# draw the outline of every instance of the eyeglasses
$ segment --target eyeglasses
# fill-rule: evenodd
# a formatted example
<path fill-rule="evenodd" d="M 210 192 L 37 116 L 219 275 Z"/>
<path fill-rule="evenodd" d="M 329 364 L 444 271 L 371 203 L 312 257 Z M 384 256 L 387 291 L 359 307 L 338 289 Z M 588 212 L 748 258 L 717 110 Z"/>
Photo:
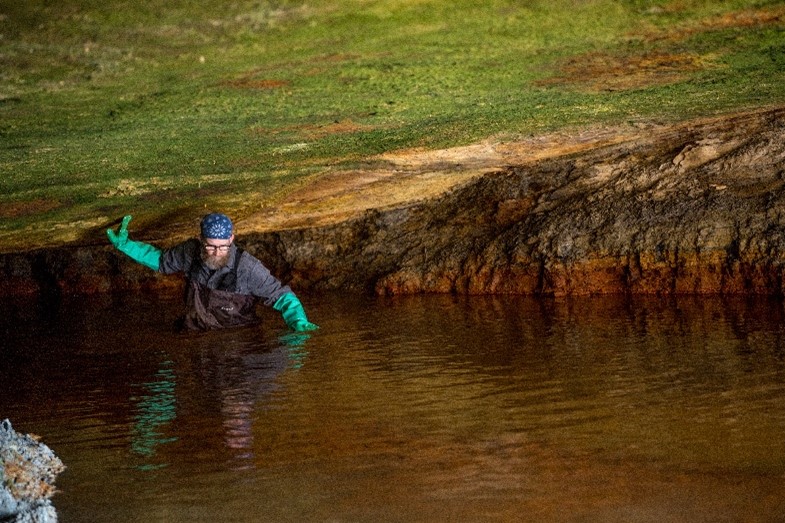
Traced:
<path fill-rule="evenodd" d="M 230 250 L 231 244 L 227 245 L 213 245 L 205 243 L 201 243 L 206 252 L 214 253 L 218 252 L 225 253 Z"/>

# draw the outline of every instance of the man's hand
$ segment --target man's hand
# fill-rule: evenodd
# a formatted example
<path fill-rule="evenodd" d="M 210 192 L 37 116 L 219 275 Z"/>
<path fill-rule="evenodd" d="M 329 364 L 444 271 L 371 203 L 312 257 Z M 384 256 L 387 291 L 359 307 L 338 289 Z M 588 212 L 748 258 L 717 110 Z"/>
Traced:
<path fill-rule="evenodd" d="M 111 229 L 107 229 L 107 235 L 110 242 L 120 251 L 127 255 L 135 261 L 152 269 L 158 272 L 160 265 L 161 251 L 157 248 L 151 245 L 141 242 L 130 240 L 127 227 L 132 218 L 132 215 L 125 215 L 117 232 Z"/>
<path fill-rule="evenodd" d="M 308 321 L 306 314 L 302 305 L 297 296 L 291 293 L 286 293 L 279 298 L 273 306 L 273 308 L 281 313 L 284 320 L 289 328 L 297 332 L 311 331 L 319 328 L 317 325 Z"/>
<path fill-rule="evenodd" d="M 309 321 L 305 320 L 296 320 L 292 325 L 292 329 L 297 332 L 302 332 L 311 331 L 319 329 L 319 326 Z"/>
<path fill-rule="evenodd" d="M 127 227 L 132 218 L 132 215 L 127 215 L 123 218 L 117 233 L 113 230 L 111 228 L 106 231 L 110 242 L 117 248 L 122 251 L 128 241 L 128 232 Z"/>

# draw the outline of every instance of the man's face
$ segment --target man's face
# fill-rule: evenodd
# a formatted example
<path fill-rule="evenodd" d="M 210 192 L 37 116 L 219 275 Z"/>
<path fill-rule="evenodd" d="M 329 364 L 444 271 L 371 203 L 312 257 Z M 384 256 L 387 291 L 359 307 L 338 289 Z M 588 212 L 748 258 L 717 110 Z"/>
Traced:
<path fill-rule="evenodd" d="M 223 239 L 201 238 L 202 250 L 201 254 L 202 260 L 207 267 L 212 270 L 219 269 L 227 265 L 230 251 L 230 247 L 234 239 L 234 234 L 228 239 Z"/>

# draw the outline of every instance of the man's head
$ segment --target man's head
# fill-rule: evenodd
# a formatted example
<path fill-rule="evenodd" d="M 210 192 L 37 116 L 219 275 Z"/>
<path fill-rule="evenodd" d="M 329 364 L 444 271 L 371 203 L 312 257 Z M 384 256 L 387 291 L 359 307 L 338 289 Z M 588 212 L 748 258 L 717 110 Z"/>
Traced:
<path fill-rule="evenodd" d="M 207 267 L 214 270 L 224 267 L 228 262 L 229 254 L 231 245 L 234 239 L 234 230 L 232 222 L 226 215 L 219 213 L 212 213 L 203 217 L 200 225 L 201 231 L 202 254 L 202 259 Z"/>
<path fill-rule="evenodd" d="M 211 213 L 204 216 L 201 221 L 201 235 L 203 239 L 210 239 L 225 240 L 233 238 L 233 223 L 225 214 L 219 213 Z"/>

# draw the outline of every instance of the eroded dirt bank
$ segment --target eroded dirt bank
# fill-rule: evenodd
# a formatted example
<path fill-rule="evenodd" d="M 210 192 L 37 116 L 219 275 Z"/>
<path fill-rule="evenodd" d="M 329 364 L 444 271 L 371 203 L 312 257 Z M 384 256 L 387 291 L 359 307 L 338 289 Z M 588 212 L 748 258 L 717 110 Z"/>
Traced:
<path fill-rule="evenodd" d="M 775 108 L 668 127 L 640 127 L 637 132 L 617 133 L 578 147 L 558 147 L 535 153 L 518 143 L 518 154 L 485 154 L 482 148 L 464 148 L 466 158 L 437 161 L 441 167 L 405 179 L 411 199 L 332 212 L 333 220 L 310 216 L 311 227 L 287 228 L 297 224 L 281 219 L 286 210 L 255 218 L 279 226 L 284 230 L 264 230 L 250 219 L 241 222 L 241 240 L 245 248 L 261 257 L 275 273 L 299 290 L 340 289 L 392 294 L 427 292 L 547 294 L 561 295 L 603 293 L 746 293 L 780 295 L 784 293 L 785 225 L 785 108 Z M 180 280 L 152 275 L 103 246 L 57 249 L 1 256 L 0 267 L 5 275 L 0 293 L 101 291 L 145 287 L 156 288 L 177 286 Z M 465 173 L 439 188 L 439 168 L 449 178 L 450 164 Z M 345 197 L 363 200 L 367 186 L 345 191 Z M 314 192 L 314 202 L 339 194 Z"/>

